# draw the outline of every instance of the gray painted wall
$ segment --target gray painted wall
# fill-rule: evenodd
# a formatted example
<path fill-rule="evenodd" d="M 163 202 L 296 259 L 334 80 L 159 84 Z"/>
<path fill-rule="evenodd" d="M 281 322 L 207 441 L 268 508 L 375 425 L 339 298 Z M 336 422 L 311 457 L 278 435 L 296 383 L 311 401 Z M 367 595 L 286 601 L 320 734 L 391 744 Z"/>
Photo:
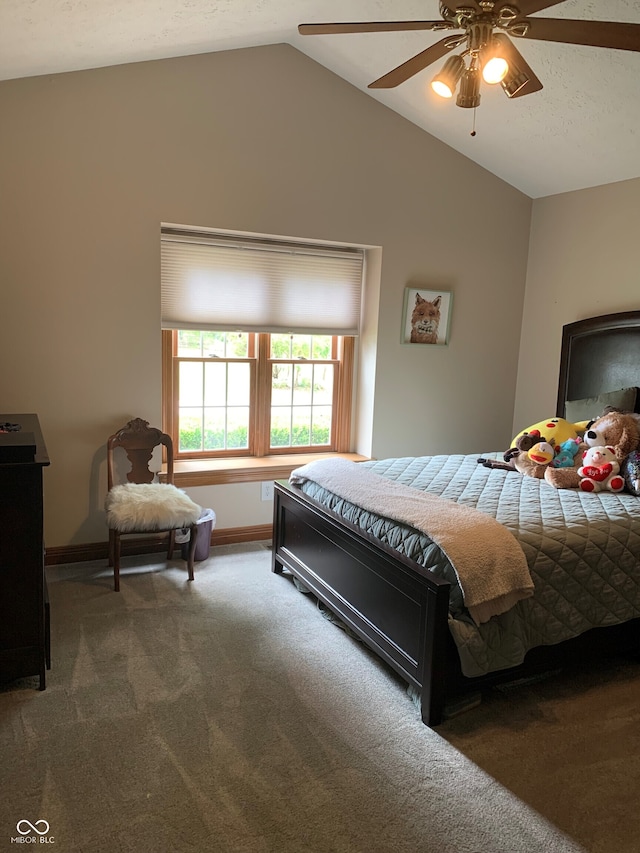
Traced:
<path fill-rule="evenodd" d="M 0 83 L 0 278 L 2 293 L 0 412 L 38 411 L 53 463 L 46 473 L 46 537 L 49 547 L 104 541 L 105 439 L 133 415 L 160 423 L 159 228 L 164 222 L 381 246 L 380 284 L 367 293 L 378 305 L 367 313 L 375 325 L 367 330 L 363 388 L 374 396 L 369 412 L 358 426 L 359 441 L 376 456 L 479 451 L 508 445 L 512 430 L 533 201 L 288 46 L 278 45 Z M 400 341 L 404 287 L 415 284 L 454 293 L 450 341 L 447 347 L 405 346 Z M 190 490 L 197 501 L 215 508 L 221 528 L 268 523 L 272 507 L 260 502 L 256 483 Z M 537 247 L 546 241 L 538 216 L 533 231 Z M 525 351 L 520 366 L 526 374 L 528 357 Z"/>
<path fill-rule="evenodd" d="M 516 404 L 514 412 L 514 433 L 555 413 L 562 326 L 580 319 L 623 311 L 640 310 L 640 241 L 637 236 L 640 211 L 640 178 L 536 200 L 533 209 L 530 250 L 519 362 Z"/>

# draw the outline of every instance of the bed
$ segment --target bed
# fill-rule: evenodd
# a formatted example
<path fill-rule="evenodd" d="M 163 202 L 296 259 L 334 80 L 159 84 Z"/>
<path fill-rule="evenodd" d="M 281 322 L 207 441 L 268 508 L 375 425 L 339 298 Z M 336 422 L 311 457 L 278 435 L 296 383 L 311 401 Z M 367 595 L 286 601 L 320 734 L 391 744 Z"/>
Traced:
<path fill-rule="evenodd" d="M 423 723 L 437 726 L 449 711 L 493 684 L 529 677 L 583 660 L 595 651 L 637 648 L 640 624 L 640 497 L 626 493 L 586 494 L 577 489 L 556 490 L 543 481 L 477 465 L 478 454 L 375 460 L 356 466 L 364 483 L 383 482 L 391 497 L 407 498 L 412 509 L 390 518 L 305 477 L 276 483 L 274 493 L 273 572 L 288 572 L 405 680 L 419 701 Z M 563 326 L 556 415 L 565 418 L 567 402 L 603 395 L 613 390 L 640 386 L 640 311 L 594 317 Z M 463 558 L 473 567 L 476 551 L 460 557 L 461 564 L 450 558 L 455 549 L 485 533 L 484 527 L 469 527 L 461 538 L 459 532 L 477 520 L 489 526 L 486 537 L 496 539 L 495 559 L 504 551 L 499 534 L 518 540 L 518 556 L 502 562 L 526 561 L 530 588 L 524 583 L 515 601 L 492 599 L 500 604 L 495 610 L 467 607 L 461 591 Z M 454 516 L 438 515 L 444 498 Z M 421 513 L 430 516 L 425 525 L 410 522 Z M 438 536 L 428 535 L 429 523 L 436 525 Z"/>

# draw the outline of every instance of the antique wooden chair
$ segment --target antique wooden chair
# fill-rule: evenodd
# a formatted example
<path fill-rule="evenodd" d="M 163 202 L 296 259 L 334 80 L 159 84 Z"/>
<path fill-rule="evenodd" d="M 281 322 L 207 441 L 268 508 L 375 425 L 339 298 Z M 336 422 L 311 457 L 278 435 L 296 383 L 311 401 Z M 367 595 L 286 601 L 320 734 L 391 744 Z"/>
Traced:
<path fill-rule="evenodd" d="M 132 533 L 142 534 L 162 532 L 168 532 L 167 558 L 171 560 L 175 546 L 175 530 L 182 528 L 190 528 L 190 536 L 187 561 L 189 580 L 194 580 L 194 557 L 197 535 L 197 523 L 202 510 L 186 493 L 173 485 L 174 460 L 172 438 L 157 428 L 151 428 L 147 421 L 135 417 L 107 440 L 107 459 L 108 491 L 105 502 L 109 532 L 109 564 L 114 569 L 114 590 L 119 591 L 121 536 Z M 149 465 L 157 446 L 163 446 L 166 450 L 166 483 L 159 483 Z M 127 483 L 118 484 L 116 480 L 116 461 L 113 456 L 116 448 L 123 448 L 132 467 L 127 476 Z"/>

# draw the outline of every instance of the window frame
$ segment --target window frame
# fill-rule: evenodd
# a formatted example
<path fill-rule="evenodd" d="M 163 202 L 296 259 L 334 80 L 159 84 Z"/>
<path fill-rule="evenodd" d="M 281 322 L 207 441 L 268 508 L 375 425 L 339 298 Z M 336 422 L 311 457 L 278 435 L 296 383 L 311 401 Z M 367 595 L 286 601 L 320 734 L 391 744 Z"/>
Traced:
<path fill-rule="evenodd" d="M 301 446 L 270 448 L 271 362 L 296 363 L 297 359 L 270 359 L 270 333 L 256 333 L 255 366 L 252 375 L 249 446 L 247 450 L 195 451 L 179 452 L 177 372 L 180 359 L 177 355 L 178 330 L 164 329 L 162 333 L 162 414 L 163 430 L 170 435 L 173 441 L 176 461 L 212 462 L 216 460 L 238 460 L 239 464 L 245 465 L 251 460 L 282 456 L 307 456 L 315 454 L 340 453 L 350 453 L 354 378 L 355 350 L 355 338 L 350 336 L 333 336 L 331 361 L 335 364 L 332 411 L 332 441 L 330 445 Z"/>

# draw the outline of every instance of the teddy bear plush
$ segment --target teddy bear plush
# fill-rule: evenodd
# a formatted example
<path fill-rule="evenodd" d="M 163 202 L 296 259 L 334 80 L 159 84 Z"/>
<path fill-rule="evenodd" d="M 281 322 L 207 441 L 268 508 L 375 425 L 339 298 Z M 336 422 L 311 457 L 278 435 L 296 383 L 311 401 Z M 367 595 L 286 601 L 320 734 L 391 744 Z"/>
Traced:
<path fill-rule="evenodd" d="M 619 492 L 624 488 L 625 483 L 623 477 L 619 474 L 620 465 L 617 460 L 614 448 L 609 446 L 591 446 L 584 452 L 582 463 L 577 472 L 581 478 L 579 486 L 582 491 L 589 492 L 596 492 L 604 490 Z"/>
<path fill-rule="evenodd" d="M 610 411 L 591 423 L 584 434 L 584 442 L 590 447 L 602 445 L 614 447 L 617 461 L 621 464 L 632 451 L 637 450 L 640 443 L 640 424 L 637 414 L 614 411 Z"/>
<path fill-rule="evenodd" d="M 640 448 L 640 422 L 638 416 L 631 413 L 615 411 L 610 411 L 589 424 L 584 432 L 582 450 L 597 446 L 606 446 L 613 447 L 616 460 L 621 467 L 627 456 L 632 452 Z M 581 480 L 578 470 L 583 464 L 581 456 L 577 455 L 574 467 L 558 468 L 547 467 L 544 475 L 545 481 L 556 488 L 579 488 Z"/>

